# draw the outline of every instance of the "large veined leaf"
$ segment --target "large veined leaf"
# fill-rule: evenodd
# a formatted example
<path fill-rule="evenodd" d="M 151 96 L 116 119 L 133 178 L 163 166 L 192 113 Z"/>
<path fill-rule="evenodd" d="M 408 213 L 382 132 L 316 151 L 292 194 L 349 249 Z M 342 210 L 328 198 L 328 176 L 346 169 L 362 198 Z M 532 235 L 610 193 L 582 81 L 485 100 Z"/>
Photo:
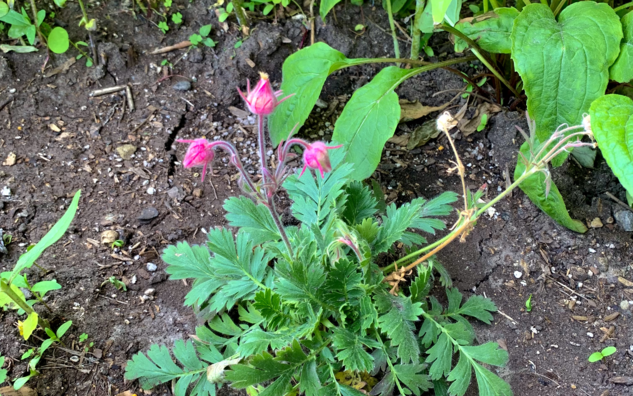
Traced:
<path fill-rule="evenodd" d="M 0 17 L 2 17 L 6 15 L 9 11 L 9 7 L 4 1 L 0 1 Z"/>
<path fill-rule="evenodd" d="M 475 41 L 483 50 L 493 53 L 511 53 L 511 37 L 514 21 L 520 13 L 514 7 L 509 8 L 498 8 L 491 12 L 472 18 L 466 20 L 455 25 L 455 28 L 459 30 L 471 39 Z M 455 37 L 455 52 L 463 52 L 469 45 L 459 37 Z"/>
<path fill-rule="evenodd" d="M 381 70 L 370 83 L 355 91 L 336 123 L 333 135 L 333 140 L 344 145 L 346 153 L 346 161 L 354 165 L 354 169 L 351 175 L 351 179 L 362 180 L 372 175 L 379 162 L 384 144 L 394 133 L 400 118 L 400 107 L 397 94 L 393 91 L 405 80 L 418 73 L 419 69 L 408 70 L 395 67 L 388 67 Z"/>
<path fill-rule="evenodd" d="M 622 29 L 624 34 L 624 38 L 620 45 L 620 52 L 617 59 L 610 69 L 610 78 L 618 82 L 623 83 L 630 82 L 633 78 L 633 12 L 629 12 L 621 19 Z"/>
<path fill-rule="evenodd" d="M 612 94 L 601 97 L 593 103 L 590 110 L 591 120 L 591 127 L 599 147 L 605 159 L 612 170 L 629 194 L 633 194 L 633 100 L 624 96 Z"/>
<path fill-rule="evenodd" d="M 295 94 L 291 98 L 280 104 L 270 117 L 268 125 L 272 142 L 275 147 L 281 141 L 287 139 L 294 127 L 300 128 L 308 117 L 318 98 L 322 88 L 329 74 L 344 67 L 351 65 L 353 61 L 349 60 L 340 52 L 335 50 L 324 43 L 319 42 L 301 50 L 288 57 L 282 67 L 283 78 L 281 89 L 285 95 Z"/>
<path fill-rule="evenodd" d="M 535 205 L 551 217 L 561 225 L 579 233 L 583 233 L 587 231 L 586 226 L 581 222 L 571 218 L 561 195 L 553 180 L 551 183 L 549 192 L 546 197 L 546 191 L 545 176 L 541 171 L 529 177 L 520 184 L 520 187 Z M 522 175 L 526 168 L 525 164 L 520 159 L 515 169 L 514 176 L 515 180 Z M 529 146 L 527 142 L 521 146 L 521 152 L 529 159 Z"/>
<path fill-rule="evenodd" d="M 511 37 L 512 41 L 512 55 L 516 69 L 522 78 L 528 99 L 527 104 L 529 115 L 536 123 L 536 135 L 541 142 L 546 141 L 560 124 L 577 125 L 582 121 L 583 113 L 587 113 L 592 102 L 605 93 L 609 77 L 609 68 L 616 60 L 623 35 L 619 19 L 609 4 L 586 1 L 572 4 L 564 9 L 557 22 L 549 6 L 541 4 L 527 5 L 516 19 Z M 567 156 L 562 154 L 552 161 L 554 166 L 560 166 Z"/>

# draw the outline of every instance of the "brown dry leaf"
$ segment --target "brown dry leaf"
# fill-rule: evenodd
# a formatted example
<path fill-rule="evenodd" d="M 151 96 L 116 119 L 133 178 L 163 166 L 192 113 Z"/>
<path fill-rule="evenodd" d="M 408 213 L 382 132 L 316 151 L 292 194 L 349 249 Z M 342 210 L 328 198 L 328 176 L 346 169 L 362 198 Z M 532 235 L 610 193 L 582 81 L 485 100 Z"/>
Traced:
<path fill-rule="evenodd" d="M 605 316 L 603 320 L 606 322 L 612 321 L 616 319 L 620 314 L 619 312 L 615 312 L 609 315 Z"/>
<path fill-rule="evenodd" d="M 408 142 L 409 142 L 410 136 L 409 134 L 404 134 L 402 135 L 390 137 L 387 142 L 397 145 L 402 146 L 407 146 Z"/>
<path fill-rule="evenodd" d="M 255 68 L 256 66 L 255 62 L 254 62 L 249 58 L 245 58 L 246 63 L 252 68 Z"/>
<path fill-rule="evenodd" d="M 576 315 L 572 316 L 572 318 L 578 321 L 588 321 L 588 317 L 584 316 L 581 316 Z"/>
<path fill-rule="evenodd" d="M 619 282 L 623 284 L 624 286 L 629 287 L 633 287 L 633 282 L 630 281 L 625 278 L 621 277 L 618 277 Z"/>
<path fill-rule="evenodd" d="M 600 218 L 598 217 L 597 217 L 593 219 L 590 224 L 590 228 L 602 228 L 603 226 L 603 224 Z"/>
<path fill-rule="evenodd" d="M 475 132 L 481 123 L 482 118 L 485 113 L 489 119 L 492 114 L 500 112 L 501 108 L 497 105 L 486 102 L 477 107 L 475 114 L 473 118 L 469 120 L 463 119 L 459 122 L 458 127 L 466 137 L 467 136 Z"/>
<path fill-rule="evenodd" d="M 11 152 L 10 152 L 7 157 L 7 158 L 3 163 L 4 166 L 13 166 L 16 162 L 17 157 L 15 153 Z"/>
<path fill-rule="evenodd" d="M 71 57 L 64 63 L 58 67 L 51 70 L 47 72 L 44 76 L 46 78 L 51 77 L 57 74 L 66 72 L 71 66 L 75 64 L 76 60 L 76 58 L 75 57 Z"/>
<path fill-rule="evenodd" d="M 437 129 L 435 120 L 428 120 L 420 126 L 414 130 L 410 137 L 406 148 L 410 150 L 414 149 L 425 144 L 430 140 L 438 137 L 441 132 Z"/>
<path fill-rule="evenodd" d="M 249 115 L 249 113 L 245 111 L 240 109 L 233 106 L 231 106 L 227 109 L 231 112 L 231 114 L 238 118 L 243 119 L 247 119 Z"/>
<path fill-rule="evenodd" d="M 429 114 L 433 112 L 440 111 L 444 110 L 450 103 L 450 101 L 440 106 L 435 107 L 431 106 L 426 106 L 422 105 L 419 101 L 412 102 L 405 100 L 400 100 L 401 111 L 400 120 L 399 122 L 406 122 L 418 119 Z"/>
<path fill-rule="evenodd" d="M 66 132 L 62 132 L 58 137 L 53 140 L 57 141 L 61 141 L 66 138 L 71 137 L 75 137 L 76 135 L 72 133 Z"/>
<path fill-rule="evenodd" d="M 614 378 L 610 378 L 609 381 L 610 382 L 614 384 L 620 384 L 629 386 L 633 385 L 633 377 L 612 377 Z"/>
<path fill-rule="evenodd" d="M 24 386 L 18 390 L 17 391 L 13 389 L 13 386 L 6 386 L 8 387 L 4 387 L 0 388 L 0 395 L 5 396 L 37 396 L 38 394 L 36 390 L 28 387 Z"/>

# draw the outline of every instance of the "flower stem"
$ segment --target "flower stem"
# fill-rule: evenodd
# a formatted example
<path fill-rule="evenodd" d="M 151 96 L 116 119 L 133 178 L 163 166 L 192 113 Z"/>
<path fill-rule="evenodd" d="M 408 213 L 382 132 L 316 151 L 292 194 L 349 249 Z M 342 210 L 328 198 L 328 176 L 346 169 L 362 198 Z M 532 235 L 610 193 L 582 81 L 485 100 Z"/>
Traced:
<path fill-rule="evenodd" d="M 268 182 L 267 178 L 267 166 L 265 146 L 264 120 L 264 116 L 258 114 L 258 132 L 259 152 L 261 168 L 262 178 L 262 189 L 266 195 L 266 186 Z"/>
<path fill-rule="evenodd" d="M 268 207 L 272 217 L 278 229 L 284 243 L 290 255 L 293 256 L 293 250 L 289 240 L 285 231 L 285 229 L 277 212 L 276 205 L 275 205 L 273 197 L 268 197 L 268 203 L 267 207 Z"/>
<path fill-rule="evenodd" d="M 397 34 L 395 30 L 395 25 L 392 11 L 392 7 L 391 0 L 386 0 L 388 17 L 392 35 L 394 46 L 394 53 L 396 58 L 400 58 L 400 52 L 398 43 Z"/>
<path fill-rule="evenodd" d="M 421 31 L 418 27 L 419 22 L 422 17 L 425 6 L 426 0 L 416 0 L 416 4 L 414 20 L 412 28 L 412 41 L 411 52 L 410 56 L 411 60 L 418 60 L 421 41 Z"/>

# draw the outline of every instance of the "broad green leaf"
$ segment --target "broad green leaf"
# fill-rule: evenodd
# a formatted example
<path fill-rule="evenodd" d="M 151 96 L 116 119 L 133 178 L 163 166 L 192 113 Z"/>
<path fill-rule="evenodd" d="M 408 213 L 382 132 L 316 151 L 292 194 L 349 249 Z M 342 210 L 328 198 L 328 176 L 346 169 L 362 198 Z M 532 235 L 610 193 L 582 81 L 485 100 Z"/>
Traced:
<path fill-rule="evenodd" d="M 189 38 L 189 40 L 193 46 L 195 46 L 199 44 L 202 40 L 202 36 L 198 34 L 192 34 Z"/>
<path fill-rule="evenodd" d="M 615 62 L 611 67 L 609 71 L 610 75 L 610 79 L 614 80 L 620 83 L 627 83 L 633 79 L 633 12 L 629 12 L 621 19 L 622 29 L 624 34 L 624 38 L 620 45 L 620 52 L 618 57 Z"/>
<path fill-rule="evenodd" d="M 55 27 L 51 32 L 48 37 L 48 46 L 51 51 L 55 53 L 60 54 L 65 53 L 68 49 L 70 44 L 69 39 L 68 32 L 63 28 L 59 27 Z"/>
<path fill-rule="evenodd" d="M 68 321 L 64 323 L 57 329 L 56 336 L 61 339 L 72 325 L 72 321 Z"/>
<path fill-rule="evenodd" d="M 31 25 L 25 28 L 25 34 L 30 45 L 34 45 L 35 41 L 36 31 L 36 27 L 33 25 Z"/>
<path fill-rule="evenodd" d="M 21 326 L 22 326 L 21 334 L 25 340 L 28 340 L 31 335 L 36 328 L 37 328 L 38 322 L 38 314 L 35 312 L 33 312 L 28 315 L 27 319 L 23 322 Z"/>
<path fill-rule="evenodd" d="M 27 376 L 16 379 L 13 385 L 13 389 L 16 390 L 18 390 L 24 386 L 28 381 L 31 377 L 31 375 Z"/>
<path fill-rule="evenodd" d="M 511 53 L 511 35 L 514 21 L 519 13 L 514 7 L 509 8 L 498 8 L 492 11 L 474 18 L 470 21 L 461 22 L 455 25 L 456 28 L 478 44 L 484 50 L 493 53 L 503 53 L 507 54 Z M 459 37 L 455 37 L 455 52 L 463 52 L 469 45 Z"/>
<path fill-rule="evenodd" d="M 342 0 L 322 0 L 320 3 L 320 7 L 319 12 L 322 19 L 325 23 L 325 20 L 326 16 L 333 7 L 341 1 Z"/>
<path fill-rule="evenodd" d="M 200 27 L 199 32 L 202 37 L 206 37 L 210 34 L 212 27 L 211 23 Z"/>
<path fill-rule="evenodd" d="M 54 0 L 55 3 L 58 7 L 63 8 L 65 5 L 67 0 Z"/>
<path fill-rule="evenodd" d="M 462 0 L 451 0 L 447 9 L 444 16 L 444 22 L 448 23 L 450 26 L 454 26 L 458 22 L 460 18 L 460 13 L 462 6 Z"/>
<path fill-rule="evenodd" d="M 23 15 L 13 10 L 9 10 L 3 17 L 0 17 L 0 22 L 4 22 L 9 24 L 13 27 L 18 26 L 27 27 L 32 25 L 29 19 Z"/>
<path fill-rule="evenodd" d="M 613 172 L 627 191 L 631 194 L 633 193 L 633 100 L 625 96 L 610 94 L 597 99 L 592 105 L 590 110 L 591 128 L 602 154 Z"/>
<path fill-rule="evenodd" d="M 8 6 L 4 1 L 0 1 L 0 17 L 4 17 L 9 11 L 9 7 Z"/>
<path fill-rule="evenodd" d="M 5 369 L 0 369 L 0 385 L 6 381 L 7 377 L 7 372 L 9 372 Z M 5 358 L 1 356 L 0 357 L 0 366 L 1 368 L 4 364 Z"/>
<path fill-rule="evenodd" d="M 17 46 L 2 44 L 0 44 L 0 50 L 6 53 L 13 51 L 17 53 L 22 53 L 37 52 L 37 48 L 36 48 L 32 46 Z"/>
<path fill-rule="evenodd" d="M 576 147 L 571 153 L 574 159 L 583 167 L 593 169 L 597 152 L 597 150 L 587 146 L 582 146 L 580 147 Z"/>
<path fill-rule="evenodd" d="M 512 36 L 512 55 L 516 69 L 522 78 L 528 99 L 527 104 L 529 114 L 536 124 L 536 137 L 544 143 L 561 124 L 576 125 L 581 123 L 583 114 L 588 112 L 592 102 L 605 93 L 609 78 L 609 68 L 617 58 L 623 33 L 619 19 L 611 7 L 605 3 L 598 4 L 590 1 L 573 3 L 562 11 L 557 22 L 549 6 L 542 4 L 531 4 L 525 7 L 515 21 Z M 561 154 L 552 161 L 553 166 L 560 166 L 567 156 Z"/>
<path fill-rule="evenodd" d="M 586 226 L 581 222 L 571 218 L 561 195 L 553 181 L 550 181 L 551 185 L 549 192 L 546 197 L 546 177 L 541 171 L 524 180 L 520 185 L 521 188 L 535 205 L 551 217 L 561 225 L 575 232 L 583 233 L 587 231 Z M 521 176 L 526 168 L 524 163 L 519 158 L 514 175 L 515 180 Z M 526 141 L 521 147 L 521 152 L 529 159 L 529 146 Z"/>
<path fill-rule="evenodd" d="M 616 347 L 611 346 L 604 348 L 601 352 L 601 354 L 605 357 L 609 356 L 613 354 L 617 351 Z"/>
<path fill-rule="evenodd" d="M 333 49 L 324 43 L 318 42 L 291 55 L 285 61 L 282 69 L 283 77 L 281 88 L 284 95 L 295 95 L 279 105 L 269 119 L 268 125 L 273 146 L 278 145 L 280 141 L 287 139 L 292 130 L 296 125 L 295 133 L 303 124 L 308 117 L 319 97 L 322 88 L 329 74 L 352 63 L 340 52 Z"/>
<path fill-rule="evenodd" d="M 388 67 L 383 69 L 374 77 L 372 81 L 356 91 L 346 105 L 341 115 L 336 122 L 332 140 L 344 145 L 346 156 L 345 160 L 355 166 L 350 177 L 355 180 L 364 180 L 372 174 L 380 161 L 382 150 L 387 140 L 392 137 L 398 124 L 401 111 L 397 95 L 394 91 L 403 81 L 419 73 L 420 69 L 407 70 L 396 67 Z"/>
<path fill-rule="evenodd" d="M 430 3 L 432 3 L 432 11 L 433 21 L 435 24 L 440 23 L 444 20 L 445 15 L 449 7 L 451 0 L 430 0 Z"/>
<path fill-rule="evenodd" d="M 52 280 L 50 281 L 42 281 L 35 284 L 31 289 L 32 292 L 36 292 L 40 293 L 41 298 L 42 297 L 48 292 L 54 290 L 58 290 L 62 288 L 62 287 L 56 280 Z"/>
<path fill-rule="evenodd" d="M 46 12 L 43 10 L 39 10 L 37 13 L 37 26 L 39 27 L 44 20 L 46 16 Z"/>
<path fill-rule="evenodd" d="M 79 201 L 81 190 L 79 190 L 75 195 L 69 207 L 63 216 L 35 246 L 24 254 L 20 256 L 16 265 L 12 272 L 11 278 L 16 277 L 24 268 L 30 268 L 33 264 L 46 249 L 62 237 L 70 225 L 76 213 Z"/>
<path fill-rule="evenodd" d="M 588 361 L 592 363 L 602 360 L 604 356 L 603 355 L 601 352 L 594 352 L 589 356 Z"/>

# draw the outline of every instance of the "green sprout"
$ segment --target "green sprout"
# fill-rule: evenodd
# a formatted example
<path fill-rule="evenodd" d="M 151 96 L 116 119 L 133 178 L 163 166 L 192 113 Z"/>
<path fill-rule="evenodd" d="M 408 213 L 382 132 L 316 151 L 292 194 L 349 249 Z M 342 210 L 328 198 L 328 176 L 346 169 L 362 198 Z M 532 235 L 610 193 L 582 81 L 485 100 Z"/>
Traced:
<path fill-rule="evenodd" d="M 525 304 L 527 312 L 531 312 L 532 310 L 532 294 L 530 294 L 528 299 L 527 300 Z"/>
<path fill-rule="evenodd" d="M 116 248 L 120 248 L 124 246 L 124 241 L 122 240 L 117 239 L 111 244 L 111 248 L 114 249 L 116 246 Z"/>
<path fill-rule="evenodd" d="M 79 342 L 82 343 L 86 341 L 88 339 L 89 335 L 86 333 L 82 333 L 79 337 Z"/>
<path fill-rule="evenodd" d="M 613 354 L 617 351 L 616 347 L 611 346 L 604 348 L 602 351 L 593 353 L 589 356 L 588 361 L 592 363 L 600 361 L 605 357 L 609 356 Z"/>
<path fill-rule="evenodd" d="M 2 234 L 2 238 L 5 246 L 8 246 L 12 241 L 12 235 L 8 234 L 4 234 L 3 236 Z"/>
<path fill-rule="evenodd" d="M 119 290 L 127 291 L 127 288 L 125 284 L 121 281 L 117 279 L 116 278 L 115 276 L 111 276 L 105 281 L 101 284 L 101 287 L 107 283 L 109 283 L 108 282 L 112 284 Z"/>

